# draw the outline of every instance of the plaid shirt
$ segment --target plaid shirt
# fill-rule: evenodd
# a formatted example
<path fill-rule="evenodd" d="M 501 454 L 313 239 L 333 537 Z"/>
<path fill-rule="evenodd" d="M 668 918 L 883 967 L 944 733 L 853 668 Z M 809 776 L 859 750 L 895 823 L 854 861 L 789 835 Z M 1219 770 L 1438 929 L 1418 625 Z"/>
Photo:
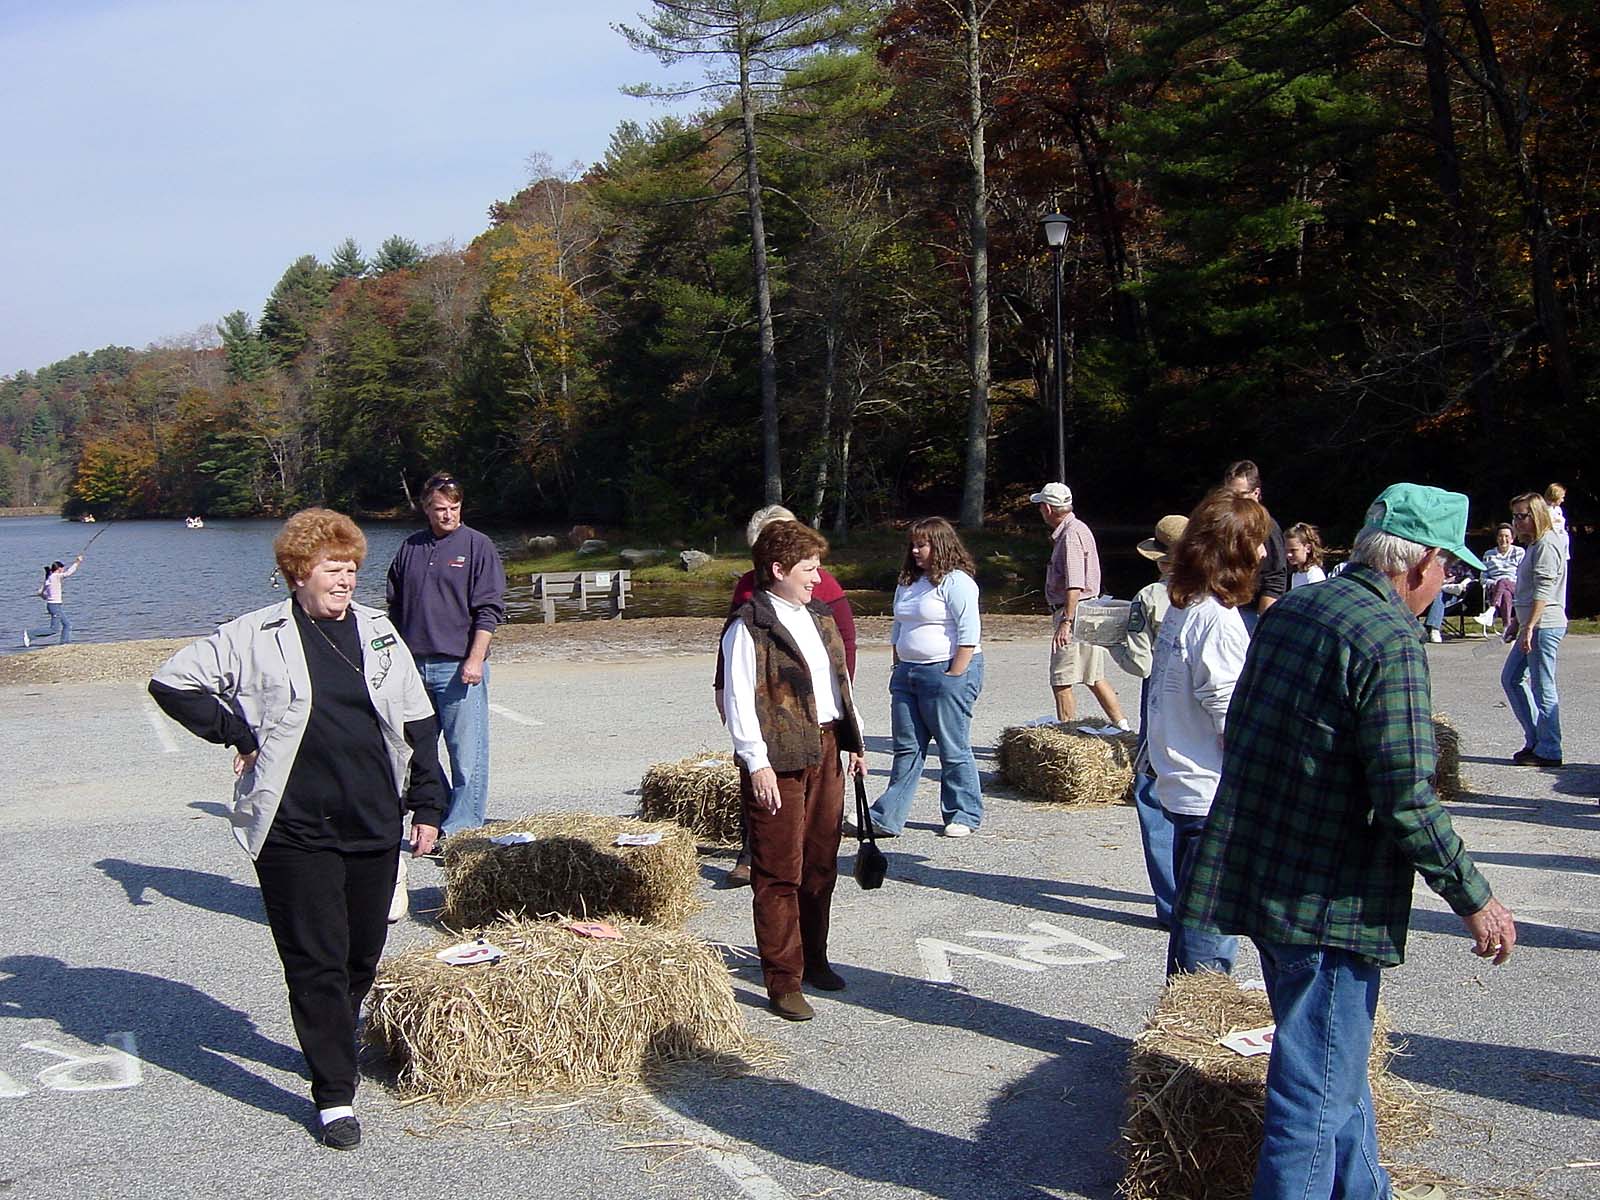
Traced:
<path fill-rule="evenodd" d="M 1415 871 L 1461 915 L 1474 913 L 1491 899 L 1491 891 L 1466 852 L 1433 788 L 1437 758 L 1428 669 L 1417 623 L 1384 577 L 1366 566 L 1353 566 L 1334 580 L 1292 592 L 1263 614 L 1230 706 L 1221 780 L 1179 915 L 1186 924 L 1278 942 L 1338 947 L 1389 966 L 1403 961 Z"/>

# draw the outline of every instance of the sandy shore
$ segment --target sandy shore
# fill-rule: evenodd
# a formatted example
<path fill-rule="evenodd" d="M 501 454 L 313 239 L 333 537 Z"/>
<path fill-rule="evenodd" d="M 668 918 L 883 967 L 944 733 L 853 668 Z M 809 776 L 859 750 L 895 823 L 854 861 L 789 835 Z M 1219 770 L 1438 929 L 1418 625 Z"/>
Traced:
<path fill-rule="evenodd" d="M 558 661 L 609 661 L 712 652 L 723 622 L 717 618 L 645 618 L 616 621 L 572 621 L 553 624 L 513 624 L 501 627 L 494 641 L 495 661 L 514 662 L 547 658 Z M 191 639 L 166 638 L 108 643 L 85 643 L 41 647 L 26 653 L 0 658 L 0 685 L 124 681 L 148 677 L 165 659 Z M 998 642 L 1048 636 L 1048 617 L 992 614 L 984 617 L 983 640 Z M 858 618 L 858 639 L 863 642 L 886 642 L 891 621 L 887 616 Z"/>

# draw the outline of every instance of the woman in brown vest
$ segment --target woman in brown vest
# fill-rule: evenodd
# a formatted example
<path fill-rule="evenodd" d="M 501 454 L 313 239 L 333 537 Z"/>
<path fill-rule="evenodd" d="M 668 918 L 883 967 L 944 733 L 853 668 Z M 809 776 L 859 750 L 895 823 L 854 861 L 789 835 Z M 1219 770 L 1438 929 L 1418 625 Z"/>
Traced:
<path fill-rule="evenodd" d="M 852 698 L 842 637 L 826 605 L 811 599 L 828 542 L 817 532 L 795 521 L 777 521 L 762 530 L 752 550 L 758 591 L 731 616 L 722 640 L 727 723 L 740 765 L 744 817 L 750 838 L 755 934 L 772 1011 L 789 1020 L 808 1020 L 815 1014 L 800 990 L 802 980 L 821 990 L 842 990 L 846 984 L 828 962 L 827 942 L 844 794 L 840 754 L 849 754 L 848 774 L 864 774 L 863 742 Z"/>

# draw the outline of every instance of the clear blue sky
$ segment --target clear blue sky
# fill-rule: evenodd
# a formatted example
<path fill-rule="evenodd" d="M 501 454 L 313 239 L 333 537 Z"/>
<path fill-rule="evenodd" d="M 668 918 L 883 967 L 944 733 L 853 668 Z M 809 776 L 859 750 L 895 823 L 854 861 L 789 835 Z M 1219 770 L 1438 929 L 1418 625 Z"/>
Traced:
<path fill-rule="evenodd" d="M 621 84 L 665 77 L 653 58 L 632 51 L 610 24 L 633 21 L 645 0 L 321 0 L 0 0 L 0 375 L 42 366 L 80 350 L 183 338 L 239 307 L 255 315 L 286 266 L 302 253 L 327 258 L 341 238 L 351 234 L 369 254 L 392 232 L 428 245 L 451 239 L 463 245 L 486 227 L 486 207 L 526 183 L 528 155 L 544 151 L 559 165 L 597 161 L 620 120 L 649 121 L 664 110 L 618 93 Z"/>

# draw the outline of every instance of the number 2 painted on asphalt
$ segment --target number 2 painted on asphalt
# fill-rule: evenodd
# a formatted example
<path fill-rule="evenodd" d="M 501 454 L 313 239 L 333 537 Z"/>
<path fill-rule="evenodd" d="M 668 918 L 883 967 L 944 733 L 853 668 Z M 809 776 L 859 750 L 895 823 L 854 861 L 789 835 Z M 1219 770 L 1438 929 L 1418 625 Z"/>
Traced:
<path fill-rule="evenodd" d="M 1047 922 L 1037 921 L 1027 924 L 1031 934 L 1014 934 L 986 931 L 968 931 L 967 937 L 1017 943 L 1016 958 L 938 938 L 920 938 L 915 942 L 923 964 L 925 976 L 931 982 L 948 983 L 953 981 L 949 957 L 953 955 L 973 958 L 1025 972 L 1037 973 L 1051 966 L 1065 966 L 1118 961 L 1126 958 L 1123 954 Z M 1062 947 L 1073 947 L 1079 952 L 1065 955 L 1052 952 Z"/>
<path fill-rule="evenodd" d="M 46 1089 L 69 1092 L 87 1092 L 131 1088 L 142 1083 L 142 1063 L 137 1054 L 137 1039 L 131 1031 L 108 1034 L 108 1045 L 86 1053 L 44 1039 L 21 1043 L 20 1049 L 49 1054 L 64 1060 L 42 1068 L 36 1078 Z M 29 1094 L 29 1090 L 0 1069 L 0 1099 L 18 1098 Z"/>

